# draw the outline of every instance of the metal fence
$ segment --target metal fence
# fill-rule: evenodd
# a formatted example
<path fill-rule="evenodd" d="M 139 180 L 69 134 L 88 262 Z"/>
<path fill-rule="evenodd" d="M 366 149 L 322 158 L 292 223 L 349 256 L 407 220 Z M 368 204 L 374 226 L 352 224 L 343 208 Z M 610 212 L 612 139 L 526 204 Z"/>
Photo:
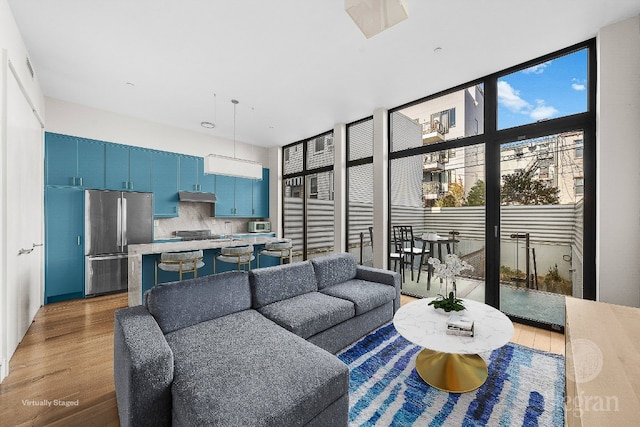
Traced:
<path fill-rule="evenodd" d="M 582 253 L 583 203 L 574 204 L 533 206 L 501 206 L 501 240 L 508 241 L 513 233 L 530 233 L 531 244 L 567 245 L 579 259 Z M 446 237 L 452 229 L 458 232 L 464 252 L 469 252 L 484 246 L 485 234 L 485 206 L 473 207 L 422 208 L 399 206 L 392 206 L 391 215 L 393 224 L 413 225 L 415 236 L 420 236 L 423 232 L 435 232 Z M 308 199 L 307 204 L 308 227 L 307 234 L 309 254 L 328 253 L 336 251 L 334 247 L 334 201 Z M 373 226 L 373 205 L 366 203 L 349 203 L 349 219 L 348 240 L 349 250 L 356 254 L 360 247 L 360 234 L 362 233 L 364 246 L 370 246 L 369 227 Z M 293 239 L 295 251 L 301 253 L 303 236 L 302 199 L 285 197 L 285 237 Z"/>

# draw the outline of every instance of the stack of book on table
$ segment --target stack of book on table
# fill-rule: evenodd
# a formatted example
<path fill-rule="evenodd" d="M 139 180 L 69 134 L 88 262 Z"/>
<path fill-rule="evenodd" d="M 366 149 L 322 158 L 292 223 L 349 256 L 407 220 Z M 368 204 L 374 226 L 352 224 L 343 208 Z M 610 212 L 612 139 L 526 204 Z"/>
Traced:
<path fill-rule="evenodd" d="M 447 329 L 446 333 L 450 335 L 456 335 L 474 337 L 474 324 L 473 320 L 467 317 L 462 316 L 458 314 L 452 314 L 447 321 Z"/>

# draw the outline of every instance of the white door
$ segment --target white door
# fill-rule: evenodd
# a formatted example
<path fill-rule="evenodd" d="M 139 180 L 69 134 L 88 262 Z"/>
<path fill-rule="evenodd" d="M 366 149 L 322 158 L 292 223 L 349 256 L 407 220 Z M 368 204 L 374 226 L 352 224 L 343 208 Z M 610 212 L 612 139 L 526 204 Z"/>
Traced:
<path fill-rule="evenodd" d="M 43 170 L 43 141 L 42 126 L 9 66 L 7 70 L 7 140 L 6 153 L 6 243 L 5 262 L 7 278 L 6 298 L 4 304 L 7 337 L 5 342 L 7 355 L 11 356 L 27 331 L 43 300 Z"/>

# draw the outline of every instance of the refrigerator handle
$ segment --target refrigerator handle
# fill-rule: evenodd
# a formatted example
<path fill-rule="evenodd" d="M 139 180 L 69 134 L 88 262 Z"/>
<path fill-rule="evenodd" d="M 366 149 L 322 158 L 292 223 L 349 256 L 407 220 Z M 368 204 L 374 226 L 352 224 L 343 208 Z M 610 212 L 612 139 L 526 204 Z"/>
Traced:
<path fill-rule="evenodd" d="M 122 244 L 123 248 L 122 248 L 124 251 L 124 247 L 128 245 L 127 232 L 127 199 L 124 197 L 121 198 L 122 202 Z"/>
<path fill-rule="evenodd" d="M 117 217 L 116 215 L 117 221 L 116 242 L 117 245 L 120 249 L 122 246 L 122 198 L 118 198 L 117 201 Z"/>

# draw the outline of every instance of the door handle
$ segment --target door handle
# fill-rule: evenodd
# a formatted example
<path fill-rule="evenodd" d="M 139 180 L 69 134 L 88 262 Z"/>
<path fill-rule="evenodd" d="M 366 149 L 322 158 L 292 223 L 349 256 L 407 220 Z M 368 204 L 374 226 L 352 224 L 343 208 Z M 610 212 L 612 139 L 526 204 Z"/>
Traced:
<path fill-rule="evenodd" d="M 120 247 L 122 246 L 122 198 L 118 198 L 117 201 L 117 205 L 116 220 L 117 224 L 116 241 L 117 246 Z"/>
<path fill-rule="evenodd" d="M 80 246 L 81 244 L 81 237 L 79 234 L 77 237 L 77 245 Z"/>
<path fill-rule="evenodd" d="M 128 244 L 127 235 L 127 199 L 123 197 L 121 200 L 122 200 L 122 243 L 123 249 Z"/>

